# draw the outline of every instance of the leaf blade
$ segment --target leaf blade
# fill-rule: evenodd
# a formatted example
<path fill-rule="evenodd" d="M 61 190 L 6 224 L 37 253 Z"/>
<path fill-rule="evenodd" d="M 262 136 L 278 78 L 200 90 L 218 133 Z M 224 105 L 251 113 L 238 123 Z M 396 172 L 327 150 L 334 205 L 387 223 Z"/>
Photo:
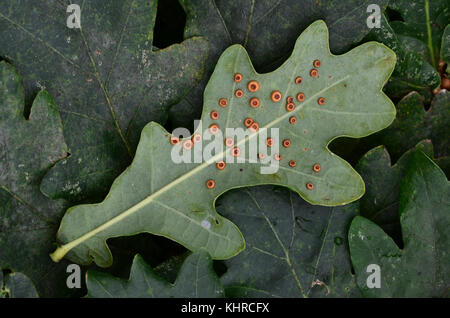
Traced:
<path fill-rule="evenodd" d="M 358 277 L 358 285 L 364 295 L 371 297 L 442 297 L 448 288 L 448 267 L 441 264 L 447 264 L 449 256 L 446 250 L 449 240 L 449 236 L 444 226 L 449 223 L 450 202 L 448 202 L 448 194 L 450 190 L 450 185 L 445 175 L 434 162 L 419 150 L 413 156 L 409 163 L 407 173 L 401 185 L 399 213 L 404 243 L 404 247 L 401 251 L 390 237 L 385 234 L 379 227 L 370 221 L 361 217 L 353 221 L 349 231 L 350 253 L 355 270 Z M 370 263 L 379 265 L 381 269 L 382 284 L 381 288 L 369 289 L 366 284 L 367 275 L 365 271 L 366 267 Z"/>
<path fill-rule="evenodd" d="M 57 265 L 49 261 L 48 254 L 53 247 L 54 236 L 59 222 L 67 206 L 67 202 L 50 200 L 39 191 L 40 180 L 53 164 L 67 156 L 67 146 L 64 140 L 61 121 L 56 104 L 47 92 L 43 91 L 39 92 L 33 102 L 30 116 L 28 120 L 24 117 L 24 90 L 20 76 L 14 67 L 3 61 L 0 64 L 0 268 L 22 273 L 31 279 L 42 297 L 57 296 L 65 296 L 71 293 L 65 285 L 65 262 Z M 41 279 L 51 272 L 53 276 Z"/>
<path fill-rule="evenodd" d="M 223 53 L 205 91 L 205 104 L 201 127 L 208 127 L 213 123 L 218 123 L 223 128 L 241 128 L 245 117 L 251 116 L 260 123 L 260 129 L 237 141 L 235 146 L 243 149 L 269 128 L 279 128 L 282 135 L 290 138 L 295 146 L 281 151 L 288 159 L 295 158 L 299 163 L 298 168 L 292 169 L 285 158 L 277 172 L 272 174 L 262 174 L 259 170 L 263 163 L 254 164 L 242 154 L 240 161 L 232 163 L 227 170 L 219 173 L 214 165 L 216 161 L 230 157 L 230 150 L 223 148 L 202 163 L 175 164 L 170 154 L 182 150 L 182 142 L 174 147 L 169 143 L 170 135 L 160 126 L 152 122 L 145 127 L 133 164 L 115 181 L 107 198 L 101 204 L 77 206 L 69 210 L 61 224 L 58 239 L 65 244 L 53 254 L 53 259 L 57 261 L 70 251 L 69 257 L 84 264 L 90 262 L 92 257 L 99 266 L 109 266 L 112 261 L 106 242 L 107 237 L 125 236 L 143 232 L 148 232 L 170 238 L 192 250 L 206 248 L 214 259 L 226 259 L 239 253 L 244 247 L 242 235 L 233 223 L 222 217 L 215 211 L 214 204 L 217 196 L 230 189 L 246 186 L 266 184 L 276 184 L 289 187 L 309 202 L 329 206 L 345 204 L 359 198 L 364 192 L 364 184 L 361 178 L 348 163 L 331 153 L 326 147 L 333 138 L 344 135 L 356 137 L 369 134 L 388 126 L 395 117 L 395 106 L 380 90 L 392 72 L 395 64 L 395 54 L 385 46 L 375 43 L 367 43 L 341 56 L 333 56 L 328 49 L 328 31 L 324 21 L 316 21 L 299 38 L 291 58 L 273 73 L 263 74 L 256 73 L 245 50 L 239 45 L 232 46 Z M 236 71 L 242 72 L 247 80 L 253 79 L 261 83 L 260 91 L 251 96 L 258 96 L 264 104 L 259 109 L 251 108 L 248 104 L 248 97 L 241 99 L 233 97 L 237 84 L 233 79 Z M 297 95 L 299 89 L 292 82 L 300 73 L 305 79 L 304 90 L 308 97 L 291 112 L 286 111 L 283 105 L 270 100 L 270 94 L 278 88 L 284 97 Z M 216 122 L 208 114 L 218 107 L 218 101 L 224 97 L 229 97 L 228 106 L 220 110 L 224 113 Z M 320 69 L 321 78 L 306 78 L 311 68 L 313 60 L 320 58 L 324 65 Z M 367 84 L 368 92 L 355 94 L 349 88 L 359 89 L 361 83 Z M 210 191 L 204 184 L 212 176 L 216 177 L 215 186 Z M 289 116 L 300 116 L 299 125 L 289 125 Z M 320 173 L 314 172 L 313 165 L 320 161 L 324 166 Z M 319 106 L 317 98 L 323 95 L 327 100 L 327 105 Z M 345 65 L 353 65 L 358 72 L 353 71 Z M 334 116 L 336 110 L 345 116 Z M 307 189 L 310 183 L 314 184 L 314 189 Z M 334 94 L 334 88 L 339 89 L 340 94 Z M 362 105 L 375 105 L 366 108 Z M 96 213 L 98 208 L 102 213 Z"/>
<path fill-rule="evenodd" d="M 187 257 L 180 269 L 178 276 L 174 284 L 169 283 L 157 275 L 150 266 L 146 264 L 142 257 L 138 255 L 134 258 L 132 266 L 129 280 L 125 281 L 100 272 L 88 271 L 86 280 L 88 292 L 87 297 L 100 298 L 110 297 L 111 298 L 172 298 L 210 298 L 223 297 L 223 289 L 217 276 L 212 267 L 212 261 L 209 255 L 204 252 L 200 251 Z"/>

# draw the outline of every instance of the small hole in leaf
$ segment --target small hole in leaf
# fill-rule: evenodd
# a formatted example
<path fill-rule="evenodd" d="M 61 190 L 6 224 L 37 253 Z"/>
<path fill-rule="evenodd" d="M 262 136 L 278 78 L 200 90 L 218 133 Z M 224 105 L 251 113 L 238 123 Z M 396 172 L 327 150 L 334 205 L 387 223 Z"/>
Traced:
<path fill-rule="evenodd" d="M 385 15 L 386 14 L 389 21 L 399 21 L 404 22 L 404 20 L 402 16 L 399 12 L 388 7 L 387 7 L 385 11 Z"/>
<path fill-rule="evenodd" d="M 153 45 L 161 49 L 165 48 L 173 44 L 183 42 L 183 37 L 186 21 L 186 15 L 183 9 L 177 0 L 166 0 L 158 2 L 157 14 L 155 24 L 153 36 Z"/>
<path fill-rule="evenodd" d="M 213 263 L 213 267 L 215 271 L 219 277 L 226 273 L 227 271 L 227 267 L 224 261 L 214 261 Z"/>

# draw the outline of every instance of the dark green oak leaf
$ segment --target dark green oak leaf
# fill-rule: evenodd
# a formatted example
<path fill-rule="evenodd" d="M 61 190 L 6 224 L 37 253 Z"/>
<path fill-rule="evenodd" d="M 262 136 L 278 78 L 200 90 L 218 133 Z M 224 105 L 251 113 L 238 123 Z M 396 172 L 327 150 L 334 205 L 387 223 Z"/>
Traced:
<path fill-rule="evenodd" d="M 439 60 L 442 36 L 445 28 L 450 22 L 450 8 L 448 4 L 448 0 L 391 0 L 388 7 L 400 14 L 403 21 L 391 21 L 391 25 L 394 31 L 397 35 L 402 37 L 402 41 L 407 48 L 409 47 L 417 51 L 437 70 Z"/>
<path fill-rule="evenodd" d="M 43 180 L 42 187 L 43 192 L 53 198 L 63 198 L 77 201 L 89 198 L 102 198 L 116 176 L 132 161 L 142 128 L 150 121 L 164 123 L 167 117 L 168 107 L 183 97 L 200 79 L 207 53 L 207 43 L 204 39 L 195 37 L 161 50 L 152 47 L 153 33 L 158 0 L 97 1 L 87 0 L 81 3 L 81 28 L 69 28 L 65 25 L 69 15 L 66 10 L 71 1 L 44 0 L 40 1 L 29 0 L 25 1 L 6 0 L 0 2 L 0 55 L 10 61 L 23 76 L 27 102 L 31 101 L 33 95 L 43 87 L 51 94 L 60 108 L 65 138 L 70 150 L 70 157 L 56 164 Z"/>
<path fill-rule="evenodd" d="M 441 48 L 440 52 L 441 58 L 442 61 L 447 64 L 447 68 L 446 69 L 447 73 L 450 73 L 450 25 L 447 25 L 447 26 L 444 31 L 442 38 Z"/>
<path fill-rule="evenodd" d="M 412 90 L 420 91 L 424 95 L 430 95 L 431 90 L 440 86 L 440 77 L 438 72 L 441 44 L 445 27 L 450 23 L 450 8 L 448 4 L 448 0 L 392 0 L 387 7 L 399 13 L 403 21 L 383 21 L 382 31 L 378 30 L 373 31 L 377 34 L 376 40 L 383 42 L 395 50 L 399 58 L 399 62 L 396 71 L 386 87 L 386 91 L 390 96 L 401 97 Z M 396 49 L 388 44 L 395 43 Z"/>
<path fill-rule="evenodd" d="M 238 225 L 246 239 L 246 250 L 237 256 L 226 261 L 227 271 L 221 278 L 227 297 L 358 297 L 360 293 L 352 274 L 348 248 L 347 233 L 351 221 L 358 213 L 358 205 L 354 203 L 341 207 L 330 208 L 311 205 L 300 198 L 294 193 L 284 188 L 269 186 L 263 186 L 232 191 L 221 197 L 217 204 L 220 212 Z"/>
<path fill-rule="evenodd" d="M 108 196 L 101 204 L 81 205 L 69 209 L 62 221 L 58 234 L 58 241 L 62 244 L 52 256 L 56 262 L 69 252 L 68 257 L 75 262 L 86 264 L 93 260 L 101 267 L 110 266 L 113 261 L 106 242 L 108 238 L 147 232 L 169 238 L 194 251 L 204 247 L 214 259 L 226 259 L 239 253 L 244 247 L 242 235 L 234 224 L 217 213 L 213 204 L 217 197 L 228 190 L 239 187 L 266 184 L 275 184 L 289 187 L 310 203 L 331 206 L 346 204 L 359 198 L 364 192 L 364 184 L 361 178 L 348 163 L 331 153 L 327 148 L 330 141 L 339 136 L 362 137 L 384 128 L 392 122 L 395 116 L 395 107 L 381 90 L 395 66 L 395 54 L 382 44 L 373 42 L 364 44 L 343 55 L 333 55 L 329 52 L 327 27 L 323 21 L 317 21 L 302 33 L 290 58 L 274 72 L 265 74 L 256 73 L 244 48 L 239 45 L 232 46 L 223 53 L 205 91 L 205 101 L 201 126 L 195 135 L 204 136 L 193 147 L 189 136 L 175 146 L 171 145 L 171 135 L 158 124 L 152 122 L 144 128 L 133 164 L 115 181 Z M 208 129 L 214 123 L 227 135 L 226 128 L 238 128 L 247 133 L 246 138 L 236 139 L 233 134 L 224 137 L 235 138 L 234 147 L 242 149 L 237 162 L 229 163 L 234 148 L 211 150 L 211 135 Z M 173 154 L 202 155 L 202 151 L 212 156 L 196 163 L 176 163 Z M 287 111 L 285 99 L 290 96 L 297 96 L 299 92 L 305 93 L 303 102 L 294 101 L 295 110 Z M 266 146 L 267 130 L 273 129 L 280 134 L 269 152 Z M 243 151 L 260 138 L 259 150 L 254 152 L 255 161 Z M 244 129 L 245 117 L 251 117 L 260 126 L 257 130 Z M 309 76 L 315 59 L 322 61 L 317 76 Z M 260 89 L 252 93 L 249 84 L 252 79 L 258 82 Z M 229 162 L 224 170 L 216 169 L 216 163 L 221 160 Z M 261 106 L 254 108 L 248 104 L 254 98 L 259 98 Z M 289 139 L 292 145 L 288 148 L 280 145 L 283 139 Z M 225 145 L 220 133 L 214 140 L 220 145 Z M 257 152 L 266 153 L 264 160 L 256 160 Z M 273 101 L 271 95 L 278 89 L 279 101 Z M 244 77 L 239 83 L 234 80 L 236 72 Z M 237 89 L 241 89 L 244 96 L 239 98 L 234 96 Z M 225 108 L 219 105 L 223 98 L 228 99 Z M 295 84 L 298 76 L 303 76 L 302 84 Z M 313 169 L 316 163 L 322 165 L 318 172 Z M 217 119 L 210 118 L 214 111 L 219 115 Z M 294 168 L 290 164 L 290 159 L 298 162 Z M 263 167 L 277 169 L 261 172 Z M 185 144 L 191 144 L 191 148 L 183 149 Z M 207 181 L 215 179 L 215 186 Z M 294 116 L 298 122 L 290 122 Z M 321 97 L 325 103 L 320 105 Z M 281 161 L 276 160 L 279 153 Z"/>
<path fill-rule="evenodd" d="M 341 138 L 333 142 L 330 148 L 333 152 L 354 164 L 358 164 L 355 158 L 359 159 L 367 152 L 380 145 L 384 145 L 392 158 L 392 162 L 399 160 L 400 156 L 412 148 L 418 143 L 426 139 L 431 140 L 434 146 L 434 157 L 446 173 L 450 173 L 449 164 L 450 148 L 448 135 L 450 135 L 450 96 L 449 92 L 445 90 L 441 90 L 433 99 L 430 108 L 426 111 L 424 103 L 424 97 L 416 92 L 411 92 L 400 100 L 396 105 L 397 111 L 397 117 L 391 126 L 384 130 L 367 137 L 358 140 L 347 138 Z"/>
<path fill-rule="evenodd" d="M 365 23 L 368 17 L 367 7 L 375 1 L 369 0 L 331 0 L 326 1 L 302 0 L 257 1 L 252 0 L 179 0 L 188 15 L 186 23 L 185 36 L 202 36 L 208 39 L 210 47 L 210 53 L 205 68 L 205 75 L 199 85 L 195 88 L 178 104 L 172 107 L 170 115 L 173 127 L 192 127 L 193 120 L 201 117 L 203 92 L 209 78 L 212 73 L 221 53 L 229 46 L 233 44 L 240 44 L 248 51 L 257 71 L 267 72 L 271 71 L 280 65 L 289 55 L 299 34 L 317 19 L 323 19 L 330 28 L 330 47 L 333 53 L 343 53 L 361 40 L 370 30 Z M 387 0 L 379 0 L 375 2 L 384 10 L 388 2 Z"/>
<path fill-rule="evenodd" d="M 24 90 L 20 77 L 12 66 L 3 61 L 0 65 L 0 268 L 22 273 L 29 277 L 35 284 L 40 295 L 44 297 L 67 295 L 68 290 L 65 284 L 65 264 L 55 264 L 48 259 L 48 254 L 53 248 L 54 237 L 60 220 L 67 206 L 64 201 L 53 201 L 44 196 L 39 189 L 41 179 L 51 166 L 66 156 L 67 152 L 67 147 L 64 141 L 62 126 L 57 107 L 48 93 L 44 91 L 40 91 L 33 102 L 29 119 L 24 118 Z"/>
<path fill-rule="evenodd" d="M 444 174 L 435 163 L 423 153 L 419 151 L 410 159 L 405 177 L 402 181 L 399 196 L 399 212 L 404 248 L 400 249 L 388 235 L 378 226 L 364 217 L 357 217 L 352 221 L 348 236 L 352 263 L 355 269 L 358 285 L 364 296 L 373 297 L 441 297 L 448 293 L 450 285 L 450 255 L 448 249 L 450 242 L 450 235 L 448 228 L 450 221 L 450 184 Z M 369 275 L 366 270 L 369 264 L 377 264 L 380 268 L 381 288 L 368 288 L 366 281 Z"/>
<path fill-rule="evenodd" d="M 142 257 L 138 255 L 134 258 L 130 274 L 129 280 L 123 280 L 101 272 L 95 271 L 88 271 L 86 277 L 86 281 L 88 292 L 87 297 L 104 298 L 202 298 L 212 298 L 223 297 L 224 291 L 219 279 L 214 271 L 211 257 L 204 251 L 199 251 L 196 253 L 192 254 L 185 259 L 178 274 L 176 281 L 172 284 L 157 275 L 150 266 L 146 264 Z"/>
<path fill-rule="evenodd" d="M 385 89 L 389 96 L 397 97 L 401 98 L 407 93 L 413 90 L 419 91 L 425 94 L 427 89 L 433 89 L 439 86 L 441 82 L 440 76 L 436 68 L 430 64 L 429 59 L 425 59 L 422 55 L 418 53 L 418 49 L 407 47 L 401 40 L 400 36 L 394 31 L 384 14 L 381 19 L 381 23 L 380 28 L 374 28 L 366 38 L 368 40 L 375 40 L 385 44 L 396 52 L 398 58 L 398 62 L 396 68 Z"/>
<path fill-rule="evenodd" d="M 441 90 L 434 98 L 429 110 L 425 110 L 424 99 L 418 92 L 412 92 L 403 98 L 397 105 L 397 116 L 392 125 L 385 130 L 361 140 L 361 149 L 370 149 L 378 145 L 385 145 L 395 161 L 405 152 L 413 147 L 422 140 L 426 139 L 430 139 L 433 144 L 436 158 L 450 156 L 450 151 L 449 139 L 450 133 L 450 93 L 445 90 Z"/>
<path fill-rule="evenodd" d="M 412 149 L 402 155 L 395 164 L 391 166 L 391 159 L 388 151 L 384 146 L 380 146 L 371 150 L 361 158 L 356 168 L 365 182 L 366 187 L 366 191 L 364 195 L 359 201 L 360 215 L 370 220 L 380 226 L 389 236 L 393 238 L 398 245 L 402 245 L 400 222 L 398 211 L 400 184 L 405 175 L 411 157 L 416 151 L 421 151 L 432 157 L 434 152 L 431 141 L 427 140 L 421 142 Z"/>
<path fill-rule="evenodd" d="M 39 296 L 32 282 L 28 277 L 21 273 L 10 273 L 4 274 L 0 268 L 0 298 L 38 298 Z"/>

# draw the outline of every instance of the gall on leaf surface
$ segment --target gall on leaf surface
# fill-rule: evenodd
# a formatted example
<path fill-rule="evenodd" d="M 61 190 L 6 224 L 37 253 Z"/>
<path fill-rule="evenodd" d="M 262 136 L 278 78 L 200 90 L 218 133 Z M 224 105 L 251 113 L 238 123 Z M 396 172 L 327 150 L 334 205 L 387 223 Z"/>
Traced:
<path fill-rule="evenodd" d="M 155 122 L 144 127 L 133 164 L 114 182 L 107 198 L 99 204 L 77 206 L 69 209 L 62 221 L 58 234 L 58 240 L 62 245 L 51 256 L 56 262 L 67 254 L 71 260 L 85 264 L 94 260 L 99 266 L 109 266 L 113 260 L 105 241 L 110 237 L 125 236 L 146 232 L 167 237 L 194 251 L 204 247 L 214 259 L 227 259 L 239 253 L 244 247 L 244 238 L 236 226 L 216 212 L 214 202 L 219 195 L 233 188 L 266 184 L 273 184 L 288 187 L 310 203 L 328 206 L 342 205 L 360 198 L 364 192 L 364 184 L 361 178 L 349 164 L 328 150 L 327 145 L 337 136 L 363 137 L 389 126 L 395 116 L 395 106 L 381 90 L 395 67 L 396 56 L 393 51 L 381 44 L 373 42 L 364 44 L 343 55 L 332 55 L 329 50 L 327 25 L 322 21 L 317 21 L 304 31 L 297 41 L 292 55 L 283 65 L 272 73 L 262 74 L 256 73 L 244 48 L 239 45 L 232 46 L 223 53 L 205 91 L 202 128 L 217 125 L 220 129 L 245 127 L 245 119 L 251 116 L 260 128 L 235 145 L 242 150 L 266 128 L 279 128 L 280 141 L 290 139 L 290 147 L 279 146 L 281 158 L 278 171 L 272 174 L 261 174 L 260 169 L 264 164 L 246 162 L 229 164 L 222 170 L 217 169 L 216 162 L 222 160 L 230 148 L 215 154 L 210 160 L 196 164 L 175 164 L 171 157 L 171 135 Z M 285 100 L 290 96 L 296 96 L 302 91 L 306 98 L 301 102 L 294 98 L 295 109 L 287 112 Z M 316 76 L 310 76 L 314 60 L 321 60 L 321 65 Z M 274 90 L 282 94 L 282 102 L 272 101 Z M 260 88 L 252 93 L 249 89 L 251 81 L 256 81 Z M 248 102 L 257 97 L 260 102 L 259 107 L 251 107 Z M 239 98 L 234 95 L 236 89 L 244 90 L 244 97 Z M 217 120 L 210 118 L 212 110 L 220 113 Z M 243 74 L 242 81 L 235 82 L 235 73 Z M 301 85 L 295 82 L 298 76 L 303 78 Z M 316 163 L 321 165 L 320 171 L 313 170 Z M 319 98 L 325 98 L 325 104 L 319 105 Z M 289 164 L 292 159 L 296 161 L 295 168 Z M 195 143 L 190 152 L 196 152 Z M 293 124 L 291 117 L 297 118 Z"/>

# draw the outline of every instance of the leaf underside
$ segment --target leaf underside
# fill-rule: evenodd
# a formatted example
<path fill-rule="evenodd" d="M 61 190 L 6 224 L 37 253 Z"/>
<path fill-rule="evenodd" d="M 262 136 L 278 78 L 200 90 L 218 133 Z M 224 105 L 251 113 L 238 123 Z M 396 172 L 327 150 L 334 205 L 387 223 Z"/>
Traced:
<path fill-rule="evenodd" d="M 99 266 L 109 266 L 113 260 L 105 241 L 109 238 L 147 232 L 167 237 L 194 251 L 204 247 L 214 259 L 226 259 L 239 253 L 244 247 L 243 238 L 236 226 L 215 211 L 214 202 L 219 195 L 232 188 L 265 184 L 274 184 L 288 187 L 310 203 L 331 206 L 346 204 L 359 198 L 364 192 L 364 185 L 361 178 L 348 163 L 331 153 L 327 148 L 330 141 L 339 136 L 362 137 L 382 129 L 389 125 L 395 117 L 395 107 L 381 90 L 395 67 L 395 54 L 382 44 L 372 42 L 362 45 L 343 55 L 337 56 L 330 53 L 328 45 L 328 31 L 324 21 L 317 21 L 301 34 L 290 58 L 274 72 L 265 74 L 256 73 L 245 50 L 239 45 L 232 46 L 223 53 L 205 91 L 201 126 L 205 129 L 215 122 L 223 132 L 227 128 L 245 128 L 243 119 L 250 117 L 259 124 L 260 129 L 234 145 L 243 150 L 236 163 L 229 163 L 224 170 L 217 170 L 215 162 L 229 156 L 230 148 L 214 153 L 212 159 L 203 163 L 175 164 L 171 158 L 172 149 L 181 150 L 184 140 L 176 146 L 170 145 L 170 135 L 159 124 L 151 123 L 144 128 L 133 163 L 114 183 L 108 196 L 101 204 L 75 206 L 68 210 L 61 224 L 57 239 L 63 244 L 53 255 L 54 260 L 60 260 L 68 251 L 70 260 L 85 264 L 93 259 Z M 278 172 L 271 174 L 261 174 L 260 169 L 266 162 L 249 163 L 244 150 L 250 142 L 264 133 L 264 128 L 279 128 L 280 140 L 276 140 L 281 158 Z M 193 150 L 186 150 L 190 156 L 210 142 L 206 132 L 201 142 L 194 144 Z M 247 88 L 247 83 L 252 80 L 258 81 L 260 89 L 252 94 Z M 294 96 L 295 109 L 290 112 L 285 109 L 287 96 Z M 322 61 L 316 77 L 309 75 L 315 60 Z M 274 90 L 279 90 L 283 100 L 275 103 L 270 96 Z M 256 108 L 249 107 L 249 98 L 258 97 L 261 105 Z M 208 179 L 215 179 L 215 188 L 209 189 L 204 185 Z M 291 146 L 286 148 L 278 144 L 285 139 L 291 140 Z M 298 102 L 295 98 L 300 91 L 306 96 L 303 102 Z M 235 72 L 242 74 L 243 80 L 238 83 L 234 81 Z M 244 96 L 240 98 L 235 97 L 235 89 L 242 89 Z M 227 98 L 227 107 L 218 106 L 221 98 Z M 220 117 L 214 121 L 210 116 L 212 111 L 217 111 Z M 304 79 L 301 84 L 296 84 L 295 79 L 300 76 Z M 322 96 L 326 101 L 322 106 L 317 102 Z M 269 149 L 266 157 L 272 158 L 275 154 Z M 295 168 L 288 165 L 291 160 L 297 161 Z M 320 164 L 320 171 L 313 170 L 314 164 Z M 297 123 L 291 124 L 290 117 L 296 117 Z M 260 146 L 259 151 L 267 151 Z"/>
<path fill-rule="evenodd" d="M 202 36 L 208 40 L 210 50 L 205 67 L 205 74 L 201 82 L 178 104 L 173 106 L 170 111 L 171 124 L 175 127 L 191 127 L 194 120 L 199 118 L 202 112 L 203 92 L 206 85 L 222 52 L 229 46 L 233 44 L 240 44 L 247 50 L 256 69 L 261 72 L 269 72 L 278 67 L 289 55 L 297 38 L 315 19 L 322 18 L 329 27 L 331 52 L 339 54 L 345 52 L 362 39 L 370 30 L 366 25 L 367 15 L 366 8 L 374 2 L 370 0 L 346 1 L 322 1 L 300 0 L 266 1 L 192 0 L 179 0 L 188 16 L 186 21 L 185 36 Z M 377 3 L 383 12 L 387 4 L 388 0 L 378 0 Z"/>

